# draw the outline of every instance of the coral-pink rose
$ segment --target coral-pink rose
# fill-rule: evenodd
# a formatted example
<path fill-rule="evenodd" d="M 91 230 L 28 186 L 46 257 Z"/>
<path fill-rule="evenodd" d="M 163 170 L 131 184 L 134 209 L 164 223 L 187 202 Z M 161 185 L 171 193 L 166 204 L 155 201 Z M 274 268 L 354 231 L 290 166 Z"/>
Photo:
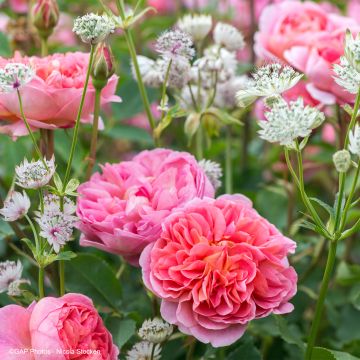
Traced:
<path fill-rule="evenodd" d="M 150 151 L 143 151 L 131 161 L 125 161 L 114 165 L 107 164 L 102 167 L 102 174 L 98 173 L 94 174 L 90 180 L 79 187 L 80 198 L 78 198 L 77 213 L 81 221 L 79 227 L 82 232 L 81 245 L 86 246 L 94 246 L 103 250 L 124 256 L 131 263 L 137 266 L 139 255 L 146 245 L 157 240 L 161 231 L 161 224 L 164 218 L 170 214 L 172 210 L 183 205 L 194 198 L 213 197 L 215 190 L 193 156 L 185 152 L 178 152 L 165 149 L 157 149 Z"/>
<path fill-rule="evenodd" d="M 336 102 L 343 102 L 350 95 L 337 85 L 333 78 L 334 73 L 332 69 L 333 63 L 337 63 L 343 53 L 343 42 L 345 30 L 348 28 L 355 32 L 360 31 L 360 26 L 353 19 L 330 12 L 323 6 L 307 1 L 303 2 L 295 1 L 286 1 L 268 6 L 263 12 L 260 19 L 259 30 L 256 36 L 256 52 L 260 58 L 284 61 L 306 74 L 310 82 L 308 90 L 313 98 L 325 104 L 332 104 Z"/>
<path fill-rule="evenodd" d="M 178 326 L 181 332 L 192 335 L 202 342 L 211 344 L 215 347 L 230 345 L 242 336 L 248 323 L 253 319 L 265 317 L 271 313 L 280 314 L 291 312 L 294 306 L 288 302 L 296 292 L 297 273 L 288 263 L 287 255 L 294 252 L 296 246 L 294 242 L 284 236 L 272 225 L 254 210 L 250 200 L 241 195 L 226 195 L 216 199 L 196 199 L 180 210 L 169 216 L 163 223 L 161 236 L 156 242 L 145 248 L 140 259 L 144 283 L 156 295 L 162 299 L 161 310 L 162 317 L 167 321 Z"/>
<path fill-rule="evenodd" d="M 32 129 L 44 129 L 67 128 L 74 126 L 84 85 L 89 58 L 88 53 L 74 52 L 76 53 L 56 54 L 44 58 L 34 57 L 22 57 L 17 53 L 13 59 L 0 58 L 0 68 L 4 67 L 8 62 L 18 62 L 30 64 L 36 69 L 36 75 L 32 81 L 20 89 L 23 101 L 24 112 Z M 2 123 L 0 127 L 0 133 L 4 133 L 14 137 L 26 135 L 27 131 L 21 119 L 17 95 L 16 93 L 0 93 L 0 119 Z M 92 122 L 95 91 L 90 81 L 81 118 L 83 122 Z M 115 94 L 118 77 L 114 75 L 102 92 L 101 105 L 121 100 Z"/>
<path fill-rule="evenodd" d="M 0 318 L 1 322 L 0 333 L 0 351 L 1 359 L 10 360 L 14 359 L 25 360 L 67 360 L 72 359 L 95 360 L 114 360 L 118 358 L 119 350 L 113 343 L 112 337 L 93 305 L 92 301 L 86 296 L 79 294 L 68 294 L 60 298 L 46 297 L 26 309 L 16 305 L 10 305 L 0 309 Z M 22 355 L 9 355 L 9 349 L 35 349 L 32 353 L 26 353 Z"/>

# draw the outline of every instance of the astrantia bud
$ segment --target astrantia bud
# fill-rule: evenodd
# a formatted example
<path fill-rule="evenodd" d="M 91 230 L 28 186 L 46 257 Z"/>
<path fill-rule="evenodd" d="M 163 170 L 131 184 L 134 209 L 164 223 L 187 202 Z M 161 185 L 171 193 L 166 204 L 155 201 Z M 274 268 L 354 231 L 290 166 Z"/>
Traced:
<path fill-rule="evenodd" d="M 360 34 L 358 34 L 354 39 L 350 30 L 346 30 L 346 36 L 344 53 L 345 57 L 351 66 L 358 72 L 360 72 Z"/>
<path fill-rule="evenodd" d="M 102 42 L 97 45 L 95 52 L 94 64 L 92 71 L 92 81 L 95 88 L 100 90 L 105 87 L 107 83 L 109 78 L 115 73 L 114 58 L 110 47 L 104 42 Z"/>
<path fill-rule="evenodd" d="M 51 34 L 58 23 L 59 19 L 59 10 L 58 5 L 56 0 L 37 0 L 32 10 L 33 24 L 37 29 L 40 36 L 44 38 L 48 38 Z"/>
<path fill-rule="evenodd" d="M 337 151 L 333 156 L 333 160 L 335 167 L 338 172 L 344 173 L 348 171 L 350 167 L 351 163 L 351 156 L 348 150 L 339 150 L 341 151 Z"/>

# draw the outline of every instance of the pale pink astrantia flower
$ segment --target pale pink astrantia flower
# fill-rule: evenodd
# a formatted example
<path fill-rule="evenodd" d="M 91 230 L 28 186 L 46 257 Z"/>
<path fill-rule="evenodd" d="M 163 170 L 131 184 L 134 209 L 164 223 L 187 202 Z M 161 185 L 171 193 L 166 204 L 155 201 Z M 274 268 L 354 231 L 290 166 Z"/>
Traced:
<path fill-rule="evenodd" d="M 138 360 L 142 359 L 149 360 L 151 359 L 156 360 L 160 360 L 161 358 L 161 348 L 159 344 L 156 344 L 154 349 L 154 344 L 150 342 L 146 341 L 141 341 L 143 342 L 136 343 L 132 348 L 127 354 L 126 356 L 126 360 Z"/>
<path fill-rule="evenodd" d="M 43 159 L 46 163 L 47 167 L 46 168 L 42 160 L 33 161 L 29 162 L 25 157 L 24 161 L 20 165 L 15 167 L 16 177 L 16 184 L 26 189 L 37 189 L 43 187 L 49 183 L 55 172 L 55 160 L 53 156 L 50 160 Z"/>
<path fill-rule="evenodd" d="M 20 63 L 7 63 L 4 68 L 0 69 L 0 92 L 9 93 L 18 90 L 21 86 L 25 85 L 30 82 L 35 77 L 35 72 L 33 68 L 27 65 Z"/>
<path fill-rule="evenodd" d="M 0 293 L 2 293 L 8 291 L 9 287 L 13 282 L 18 281 L 20 280 L 22 275 L 23 267 L 20 261 L 18 260 L 17 262 L 13 261 L 10 261 L 0 262 Z"/>
<path fill-rule="evenodd" d="M 31 203 L 29 198 L 25 192 L 22 193 L 13 191 L 8 196 L 4 203 L 4 207 L 0 211 L 0 215 L 2 215 L 5 221 L 12 222 L 24 217 L 27 213 L 30 207 Z"/>
<path fill-rule="evenodd" d="M 60 197 L 54 194 L 48 194 L 45 195 L 43 199 L 45 212 L 50 213 L 55 213 L 60 212 Z M 69 198 L 65 196 L 63 200 L 63 207 L 62 212 L 67 215 L 71 215 L 75 213 L 76 209 L 76 204 Z"/>
<path fill-rule="evenodd" d="M 289 264 L 287 255 L 294 252 L 296 247 L 295 242 L 281 234 L 278 229 L 261 216 L 253 209 L 251 201 L 241 195 L 226 195 L 216 199 L 196 199 L 166 218 L 162 224 L 162 232 L 156 242 L 147 246 L 143 252 L 140 259 L 145 286 L 162 299 L 161 314 L 166 321 L 178 327 L 180 331 L 193 336 L 203 343 L 211 343 L 213 347 L 227 346 L 233 343 L 242 336 L 251 320 L 265 317 L 272 313 L 283 314 L 293 311 L 293 305 L 288 302 L 296 293 L 297 274 Z"/>
<path fill-rule="evenodd" d="M 157 317 L 153 319 L 148 319 L 144 321 L 141 327 L 138 332 L 139 337 L 143 340 L 158 344 L 163 342 L 172 334 L 173 330 L 173 326 L 160 318 Z"/>

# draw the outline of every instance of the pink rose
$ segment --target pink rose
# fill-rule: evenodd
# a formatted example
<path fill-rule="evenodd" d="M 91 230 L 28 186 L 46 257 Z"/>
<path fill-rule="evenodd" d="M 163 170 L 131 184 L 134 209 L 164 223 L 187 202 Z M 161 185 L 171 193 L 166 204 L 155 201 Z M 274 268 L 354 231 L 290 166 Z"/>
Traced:
<path fill-rule="evenodd" d="M 149 121 L 145 112 L 141 112 L 130 118 L 123 121 L 126 124 L 131 126 L 140 128 L 148 131 L 151 132 L 151 128 L 149 122 Z M 151 106 L 151 110 L 154 117 L 155 118 L 159 118 L 161 117 L 161 113 L 158 108 L 159 104 L 157 103 L 152 103 Z"/>
<path fill-rule="evenodd" d="M 18 62 L 30 64 L 36 69 L 36 75 L 32 81 L 20 89 L 23 101 L 24 111 L 29 123 L 33 129 L 45 129 L 68 128 L 74 126 L 76 116 L 79 106 L 85 80 L 89 57 L 88 53 L 74 52 L 76 53 L 56 54 L 44 58 L 34 57 L 22 57 L 17 53 L 13 59 L 0 58 L 0 67 L 4 67 L 9 62 Z M 27 130 L 21 119 L 18 101 L 16 93 L 0 93 L 0 119 L 6 122 L 0 128 L 0 133 L 4 133 L 15 137 L 27 134 Z M 82 122 L 91 123 L 95 96 L 95 91 L 90 81 L 82 114 Z M 115 94 L 118 77 L 113 75 L 102 92 L 101 105 L 120 100 Z"/>
<path fill-rule="evenodd" d="M 230 345 L 242 336 L 249 321 L 267 316 L 271 313 L 280 314 L 291 312 L 294 306 L 288 302 L 296 292 L 297 275 L 294 269 L 288 265 L 287 255 L 294 252 L 296 244 L 284 236 L 272 225 L 252 208 L 251 201 L 241 195 L 226 195 L 216 199 L 196 199 L 183 208 L 169 216 L 163 223 L 160 238 L 154 243 L 146 247 L 140 258 L 144 283 L 153 293 L 162 299 L 161 310 L 162 317 L 167 321 L 178 326 L 181 331 L 215 347 Z"/>
<path fill-rule="evenodd" d="M 144 247 L 150 243 L 156 241 L 161 231 L 161 224 L 164 218 L 170 214 L 172 210 L 181 206 L 197 197 L 214 196 L 214 189 L 193 156 L 185 152 L 178 152 L 165 149 L 158 149 L 150 151 L 143 151 L 131 160 L 112 165 L 108 164 L 102 167 L 102 174 L 98 173 L 94 174 L 90 180 L 79 187 L 78 191 L 80 195 L 77 206 L 77 214 L 81 220 L 79 228 L 83 233 L 80 240 L 82 246 L 93 246 L 112 253 L 120 254 L 133 265 L 137 265 L 139 256 Z"/>
<path fill-rule="evenodd" d="M 77 38 L 73 31 L 72 32 L 73 24 L 73 18 L 69 15 L 65 13 L 60 13 L 59 22 L 57 26 L 55 27 L 54 32 L 49 39 L 49 42 L 52 43 L 60 44 L 64 46 L 75 46 L 77 43 Z"/>
<path fill-rule="evenodd" d="M 334 82 L 332 65 L 338 62 L 343 53 L 344 43 L 343 45 L 345 31 L 348 27 L 355 32 L 359 31 L 360 27 L 353 19 L 336 14 L 323 5 L 316 4 L 312 2 L 285 1 L 278 4 L 268 6 L 263 12 L 260 19 L 259 30 L 255 37 L 256 41 L 255 49 L 260 58 L 284 61 L 306 74 L 311 83 L 306 87 L 313 98 L 325 104 L 330 104 L 343 101 L 349 97 L 348 93 Z"/>
<path fill-rule="evenodd" d="M 12 10 L 17 13 L 25 13 L 28 11 L 29 1 L 30 0 L 9 0 L 9 5 Z"/>
<path fill-rule="evenodd" d="M 1 359 L 12 360 L 46 360 L 84 359 L 93 360 L 114 360 L 118 358 L 119 350 L 113 343 L 111 334 L 105 327 L 101 318 L 94 307 L 92 301 L 86 296 L 79 294 L 68 294 L 60 298 L 47 297 L 32 305 L 27 309 L 14 305 L 6 306 L 0 309 L 0 318 L 1 322 L 0 333 L 0 351 Z M 31 349 L 39 350 L 34 353 L 22 355 L 9 355 L 9 349 Z M 82 351 L 83 355 L 79 357 L 78 351 Z"/>
<path fill-rule="evenodd" d="M 348 16 L 355 19 L 359 24 L 360 22 L 360 0 L 350 0 L 349 2 L 348 0 L 347 12 L 347 16 Z"/>
<path fill-rule="evenodd" d="M 154 7 L 160 14 L 164 14 L 171 13 L 175 11 L 177 6 L 176 7 L 176 2 L 167 0 L 148 0 L 148 5 Z"/>

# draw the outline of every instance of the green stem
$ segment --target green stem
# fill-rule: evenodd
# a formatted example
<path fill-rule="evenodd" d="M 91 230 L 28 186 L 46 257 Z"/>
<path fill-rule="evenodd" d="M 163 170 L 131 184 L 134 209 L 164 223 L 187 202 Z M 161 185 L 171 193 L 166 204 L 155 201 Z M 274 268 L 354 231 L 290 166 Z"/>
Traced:
<path fill-rule="evenodd" d="M 28 215 L 26 214 L 24 217 L 28 222 L 32 231 L 34 237 L 36 249 L 37 255 L 39 255 L 40 251 L 40 245 L 39 240 L 36 229 L 32 221 Z"/>
<path fill-rule="evenodd" d="M 44 57 L 48 55 L 48 44 L 47 39 L 48 41 L 48 37 L 44 37 L 42 36 L 40 37 L 41 41 L 41 56 Z"/>
<path fill-rule="evenodd" d="M 330 247 L 324 274 L 322 281 L 318 300 L 316 306 L 314 318 L 311 329 L 308 341 L 307 349 L 306 351 L 305 360 L 311 360 L 312 356 L 312 352 L 315 345 L 316 340 L 321 320 L 324 306 L 325 300 L 327 293 L 329 284 L 333 270 L 336 258 L 337 241 L 330 241 Z"/>
<path fill-rule="evenodd" d="M 203 132 L 202 125 L 200 124 L 196 133 L 196 156 L 198 161 L 202 160 L 203 158 Z"/>
<path fill-rule="evenodd" d="M 59 289 L 60 296 L 63 296 L 65 293 L 65 271 L 64 260 L 59 260 L 59 264 L 58 268 L 59 272 L 59 281 L 60 285 Z"/>
<path fill-rule="evenodd" d="M 40 299 L 44 297 L 45 296 L 44 289 L 44 269 L 43 267 L 39 267 L 38 280 L 39 295 Z"/>
<path fill-rule="evenodd" d="M 232 161 L 231 152 L 232 142 L 231 131 L 229 127 L 227 127 L 226 130 L 226 145 L 225 166 L 225 189 L 227 194 L 231 194 L 233 191 L 233 184 Z"/>
<path fill-rule="evenodd" d="M 150 104 L 146 90 L 144 85 L 139 66 L 137 59 L 137 56 L 133 38 L 130 29 L 126 28 L 124 30 L 124 35 L 129 51 L 130 55 L 134 68 L 141 97 L 142 99 L 151 129 L 154 130 L 155 128 L 155 121 L 152 114 Z M 125 13 L 125 7 L 123 1 L 119 0 L 116 0 L 116 4 L 121 18 L 124 21 L 126 16 Z"/>
<path fill-rule="evenodd" d="M 88 68 L 84 85 L 83 91 L 77 116 L 75 126 L 73 138 L 69 158 L 67 163 L 67 167 L 63 184 L 63 191 L 65 191 L 67 183 L 68 183 L 71 171 L 73 159 L 76 147 L 78 136 L 80 124 L 81 117 L 84 104 L 87 90 L 90 77 L 91 70 L 93 65 L 95 47 L 92 44 L 91 48 Z"/>
<path fill-rule="evenodd" d="M 101 93 L 101 89 L 96 89 L 95 95 L 94 116 L 91 141 L 90 149 L 89 162 L 86 174 L 87 181 L 90 177 L 92 173 L 93 168 L 95 164 L 96 160 L 97 143 L 98 137 L 98 129 L 100 110 Z"/>
<path fill-rule="evenodd" d="M 33 143 L 35 150 L 39 158 L 43 163 L 46 169 L 48 170 L 48 167 L 45 161 L 37 144 L 36 140 L 29 124 L 24 113 L 22 99 L 19 89 L 17 89 L 18 100 L 20 109 L 20 113 L 26 127 Z"/>
<path fill-rule="evenodd" d="M 162 89 L 162 93 L 161 100 L 160 104 L 163 109 L 164 105 L 165 107 L 165 102 L 167 85 L 169 78 L 170 73 L 172 64 L 172 59 L 170 59 L 169 63 L 167 68 L 165 77 Z M 162 118 L 163 120 L 165 112 L 162 108 Z"/>

